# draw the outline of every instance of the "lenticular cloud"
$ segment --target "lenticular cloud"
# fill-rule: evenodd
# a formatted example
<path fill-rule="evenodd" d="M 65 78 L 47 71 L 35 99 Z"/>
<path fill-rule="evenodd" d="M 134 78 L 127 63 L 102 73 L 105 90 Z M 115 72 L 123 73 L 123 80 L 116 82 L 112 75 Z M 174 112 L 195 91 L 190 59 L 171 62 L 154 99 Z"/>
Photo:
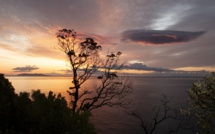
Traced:
<path fill-rule="evenodd" d="M 197 38 L 205 33 L 204 31 L 192 32 L 184 31 L 180 31 L 162 30 L 127 30 L 122 33 L 122 41 L 130 41 L 142 43 L 147 43 L 156 45 L 163 44 L 175 43 L 188 42 L 193 40 Z"/>

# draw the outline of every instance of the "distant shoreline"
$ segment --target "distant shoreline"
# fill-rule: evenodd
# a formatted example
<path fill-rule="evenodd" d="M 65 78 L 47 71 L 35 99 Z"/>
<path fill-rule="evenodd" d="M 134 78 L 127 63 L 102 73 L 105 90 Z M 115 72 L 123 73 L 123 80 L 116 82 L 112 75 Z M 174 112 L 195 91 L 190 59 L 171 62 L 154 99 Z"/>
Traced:
<path fill-rule="evenodd" d="M 142 78 L 202 78 L 205 76 L 145 76 L 135 75 L 137 76 L 133 75 L 129 76 L 129 75 L 127 76 L 121 76 L 124 77 L 134 77 L 139 78 L 137 77 Z M 63 75 L 4 75 L 7 77 L 71 77 L 73 76 Z M 92 78 L 97 77 L 99 76 L 92 76 Z"/>
<path fill-rule="evenodd" d="M 13 76 L 49 76 L 51 75 L 47 75 L 39 73 L 30 74 L 26 73 L 21 73 L 23 74 L 18 74 Z"/>

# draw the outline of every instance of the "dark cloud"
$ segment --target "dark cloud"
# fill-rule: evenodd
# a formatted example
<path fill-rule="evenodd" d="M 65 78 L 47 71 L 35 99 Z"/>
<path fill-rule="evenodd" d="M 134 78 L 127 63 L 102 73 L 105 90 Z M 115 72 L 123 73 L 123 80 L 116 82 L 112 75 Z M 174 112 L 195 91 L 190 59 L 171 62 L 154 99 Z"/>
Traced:
<path fill-rule="evenodd" d="M 18 72 L 31 72 L 31 71 L 39 69 L 39 68 L 33 65 L 33 66 L 28 65 L 24 67 L 17 67 L 12 69 L 13 71 Z"/>
<path fill-rule="evenodd" d="M 193 32 L 181 31 L 162 30 L 161 30 L 127 30 L 122 33 L 122 41 L 132 41 L 141 43 L 158 44 L 162 44 L 177 43 L 188 42 L 197 38 L 205 33 L 204 31 Z"/>
<path fill-rule="evenodd" d="M 174 71 L 166 68 L 154 67 L 149 67 L 141 63 L 132 63 L 134 64 L 130 64 L 126 66 L 123 66 L 122 69 L 126 69 L 137 70 L 152 71 L 162 72 L 165 71 Z"/>

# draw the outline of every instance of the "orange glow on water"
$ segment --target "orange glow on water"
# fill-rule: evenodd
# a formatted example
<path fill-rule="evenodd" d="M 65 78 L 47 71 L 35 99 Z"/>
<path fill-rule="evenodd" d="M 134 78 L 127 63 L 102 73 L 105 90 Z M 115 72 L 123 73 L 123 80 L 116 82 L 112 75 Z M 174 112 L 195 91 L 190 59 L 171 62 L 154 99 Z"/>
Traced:
<path fill-rule="evenodd" d="M 69 87 L 73 86 L 72 81 L 72 77 L 26 77 L 10 76 L 12 77 L 7 77 L 14 87 L 15 88 L 15 92 L 18 94 L 21 92 L 26 92 L 31 93 L 32 90 L 36 90 L 40 89 L 42 93 L 45 93 L 46 95 L 50 92 L 48 91 L 52 91 L 56 94 L 61 93 L 61 95 L 65 97 L 68 102 L 70 102 L 71 98 L 72 97 L 68 95 L 67 90 L 69 90 Z M 80 94 L 81 93 L 85 90 L 92 91 L 97 84 L 98 83 L 97 78 L 98 77 L 92 77 L 92 78 L 85 82 L 82 86 L 80 90 Z"/>

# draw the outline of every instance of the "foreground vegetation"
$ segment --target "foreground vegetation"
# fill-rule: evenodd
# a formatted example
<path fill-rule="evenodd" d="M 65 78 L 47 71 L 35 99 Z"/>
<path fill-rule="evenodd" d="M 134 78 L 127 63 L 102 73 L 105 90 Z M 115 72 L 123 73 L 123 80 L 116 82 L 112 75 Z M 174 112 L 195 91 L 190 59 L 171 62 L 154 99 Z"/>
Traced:
<path fill-rule="evenodd" d="M 20 93 L 19 95 L 15 94 L 13 87 L 7 79 L 5 79 L 3 74 L 0 74 L 0 134 L 9 134 L 18 133 L 22 134 L 53 133 L 63 133 L 86 134 L 95 133 L 94 127 L 89 121 L 89 112 L 74 113 L 72 109 L 68 107 L 66 100 L 60 94 L 56 96 L 56 95 L 51 92 L 46 96 L 38 90 L 34 91 L 30 94 L 25 92 Z M 214 133 L 215 123 L 214 124 L 215 114 L 215 98 L 215 75 L 213 75 L 206 77 L 200 81 L 194 83 L 191 89 L 188 90 L 189 99 L 188 100 L 190 104 L 189 108 L 181 110 L 185 116 L 190 116 L 192 120 L 190 120 L 184 124 L 177 112 L 173 109 L 168 106 L 169 101 L 166 97 L 162 102 L 162 106 L 158 109 L 153 111 L 155 115 L 154 120 L 154 125 L 151 130 L 148 125 L 144 118 L 135 113 L 131 114 L 142 121 L 141 126 L 144 130 L 143 133 L 154 133 L 154 131 L 160 123 L 169 119 L 173 119 L 177 121 L 179 125 L 176 129 L 168 131 L 171 133 L 177 132 L 179 128 L 180 129 L 187 128 L 192 129 L 191 133 L 200 134 L 209 134 Z M 158 110 L 164 108 L 164 116 Z M 189 128 L 188 125 L 193 126 Z"/>
<path fill-rule="evenodd" d="M 181 111 L 187 115 L 194 116 L 194 117 L 196 120 L 196 127 L 195 127 L 198 134 L 210 134 L 215 133 L 215 73 L 211 73 L 213 74 L 210 76 L 205 77 L 203 80 L 195 82 L 192 87 L 192 88 L 188 90 L 189 99 L 188 99 L 190 107 L 186 110 L 183 110 Z"/>
<path fill-rule="evenodd" d="M 57 96 L 51 92 L 46 96 L 38 90 L 36 91 L 32 91 L 31 96 L 29 93 L 25 92 L 20 93 L 19 95 L 15 94 L 14 89 L 10 82 L 6 79 L 5 79 L 3 74 L 0 74 L 0 134 L 16 134 L 40 134 L 42 133 L 51 134 L 55 133 L 60 134 L 70 133 L 75 134 L 92 134 L 96 132 L 93 125 L 89 123 L 89 113 L 85 112 L 78 114 L 74 113 L 67 105 L 66 100 L 59 93 Z"/>

